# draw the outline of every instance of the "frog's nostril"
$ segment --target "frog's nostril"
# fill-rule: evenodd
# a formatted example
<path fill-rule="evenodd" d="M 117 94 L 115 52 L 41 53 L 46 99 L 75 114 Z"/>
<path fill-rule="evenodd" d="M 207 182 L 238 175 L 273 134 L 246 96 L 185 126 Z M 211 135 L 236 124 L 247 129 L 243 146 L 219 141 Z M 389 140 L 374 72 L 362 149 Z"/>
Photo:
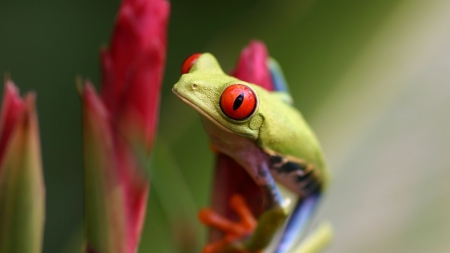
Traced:
<path fill-rule="evenodd" d="M 193 83 L 195 84 L 192 84 L 192 89 L 195 90 L 197 89 L 197 84 Z"/>

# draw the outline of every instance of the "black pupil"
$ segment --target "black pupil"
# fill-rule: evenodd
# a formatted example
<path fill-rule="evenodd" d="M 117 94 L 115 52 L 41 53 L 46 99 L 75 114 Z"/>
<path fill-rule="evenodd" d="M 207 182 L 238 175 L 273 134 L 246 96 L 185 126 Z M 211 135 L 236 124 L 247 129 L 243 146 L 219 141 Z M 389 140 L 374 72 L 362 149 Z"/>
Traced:
<path fill-rule="evenodd" d="M 241 94 L 237 96 L 233 104 L 233 110 L 235 110 L 240 109 L 238 108 L 242 105 L 244 98 L 244 93 L 241 93 Z"/>

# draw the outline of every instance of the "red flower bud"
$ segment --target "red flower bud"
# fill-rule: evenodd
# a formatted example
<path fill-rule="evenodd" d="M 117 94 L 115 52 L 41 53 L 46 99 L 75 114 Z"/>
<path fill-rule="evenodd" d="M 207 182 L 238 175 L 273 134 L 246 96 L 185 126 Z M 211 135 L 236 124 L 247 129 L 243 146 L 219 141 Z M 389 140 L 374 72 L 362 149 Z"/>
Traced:
<path fill-rule="evenodd" d="M 0 252 L 24 252 L 37 253 L 42 251 L 43 230 L 45 213 L 45 189 L 43 177 L 38 125 L 35 107 L 35 95 L 31 93 L 22 98 L 19 96 L 19 92 L 11 80 L 6 80 L 0 122 Z"/>
<path fill-rule="evenodd" d="M 111 115 L 114 124 L 123 129 L 125 135 L 135 133 L 139 136 L 126 136 L 134 139 L 143 140 L 148 152 L 151 148 L 156 127 L 159 103 L 159 97 L 166 57 L 166 31 L 170 5 L 166 0 L 124 0 L 119 10 L 110 48 L 102 50 L 101 58 L 103 75 L 102 98 Z"/>
<path fill-rule="evenodd" d="M 237 66 L 231 74 L 237 78 L 247 82 L 253 83 L 258 85 L 268 90 L 273 90 L 273 86 L 270 71 L 268 65 L 268 52 L 263 42 L 257 41 L 251 41 L 247 47 L 242 50 Z"/>
<path fill-rule="evenodd" d="M 4 96 L 1 110 L 0 127 L 0 164 L 2 162 L 6 147 L 11 136 L 11 134 L 15 127 L 20 116 L 23 112 L 24 108 L 24 101 L 20 98 L 18 89 L 15 86 L 11 80 L 7 79 L 5 82 Z"/>
<path fill-rule="evenodd" d="M 149 181 L 144 175 L 140 155 L 148 153 L 152 146 L 157 123 L 160 91 L 166 55 L 166 31 L 170 5 L 166 0 L 124 0 L 120 7 L 112 37 L 110 48 L 104 48 L 101 53 L 102 83 L 101 99 L 88 82 L 81 90 L 83 103 L 85 174 L 86 210 L 86 252 L 113 253 L 132 253 L 136 252 L 144 222 L 149 186 Z"/>

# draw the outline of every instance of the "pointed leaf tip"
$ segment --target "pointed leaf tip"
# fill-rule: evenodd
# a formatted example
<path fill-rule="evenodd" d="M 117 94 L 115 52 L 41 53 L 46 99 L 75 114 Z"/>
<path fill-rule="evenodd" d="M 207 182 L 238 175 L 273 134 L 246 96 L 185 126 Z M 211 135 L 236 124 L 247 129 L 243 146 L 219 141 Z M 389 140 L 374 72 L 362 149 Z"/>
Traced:
<path fill-rule="evenodd" d="M 81 95 L 84 111 L 87 115 L 91 115 L 94 121 L 96 117 L 102 118 L 101 119 L 105 120 L 104 124 L 109 124 L 109 113 L 102 100 L 97 94 L 91 82 L 89 81 L 85 81 L 84 85 L 81 86 Z"/>

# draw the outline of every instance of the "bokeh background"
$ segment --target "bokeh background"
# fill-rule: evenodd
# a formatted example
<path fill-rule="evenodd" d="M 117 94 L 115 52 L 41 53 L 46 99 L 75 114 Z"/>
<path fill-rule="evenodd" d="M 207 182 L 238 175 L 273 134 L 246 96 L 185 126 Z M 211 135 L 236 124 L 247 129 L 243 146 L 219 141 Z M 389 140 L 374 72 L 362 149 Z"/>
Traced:
<path fill-rule="evenodd" d="M 311 0 L 271 1 L 267 0 L 191 1 L 173 0 L 168 37 L 168 56 L 162 96 L 158 138 L 153 155 L 151 198 L 140 252 L 178 252 L 174 237 L 192 243 L 195 253 L 203 242 L 203 231 L 197 223 L 195 209 L 208 204 L 213 158 L 197 114 L 171 95 L 171 87 L 179 77 L 181 63 L 190 53 L 209 51 L 216 55 L 224 68 L 229 70 L 233 67 L 242 48 L 252 39 L 260 39 L 266 43 L 272 56 L 278 60 L 283 68 L 297 106 L 317 132 L 333 174 L 333 183 L 318 216 L 318 220 L 328 220 L 334 225 L 335 239 L 327 252 L 450 252 L 450 2 L 446 0 Z M 81 74 L 99 84 L 99 47 L 108 43 L 119 0 L 81 1 L 21 1 L 1 0 L 0 5 L 0 71 L 8 71 L 22 91 L 37 91 L 47 196 L 44 252 L 81 252 L 83 194 L 81 142 L 80 102 L 75 86 L 75 76 Z M 191 230 L 180 231 L 175 228 L 182 223 L 192 224 Z"/>

